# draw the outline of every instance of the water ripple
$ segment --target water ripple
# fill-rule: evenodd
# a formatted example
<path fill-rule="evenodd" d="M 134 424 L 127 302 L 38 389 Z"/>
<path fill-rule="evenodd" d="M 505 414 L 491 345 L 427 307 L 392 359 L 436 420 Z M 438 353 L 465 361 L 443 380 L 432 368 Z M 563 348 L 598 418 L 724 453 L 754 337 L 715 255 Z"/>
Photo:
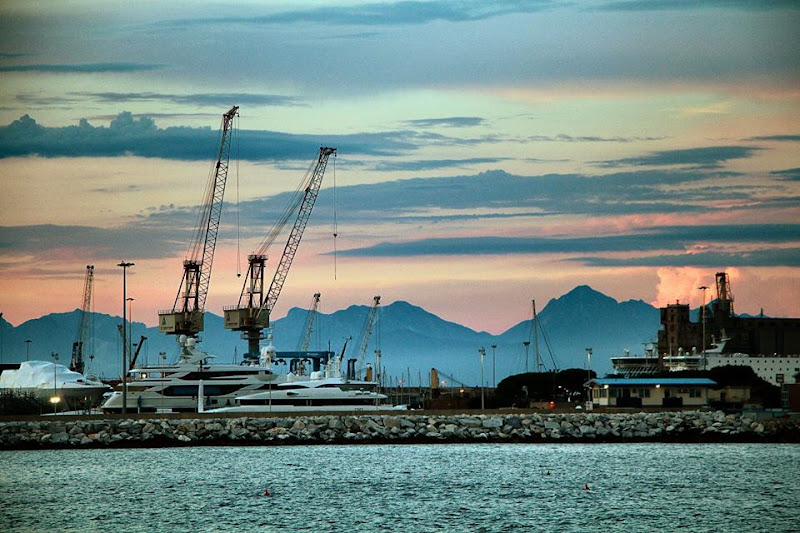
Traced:
<path fill-rule="evenodd" d="M 302 531 L 503 532 L 672 531 L 738 531 L 771 532 L 791 531 L 800 521 L 800 487 L 794 482 L 800 474 L 800 446 L 748 444 L 648 444 L 513 444 L 248 447 L 106 450 L 0 451 L 0 529 L 5 532 L 182 531 Z"/>

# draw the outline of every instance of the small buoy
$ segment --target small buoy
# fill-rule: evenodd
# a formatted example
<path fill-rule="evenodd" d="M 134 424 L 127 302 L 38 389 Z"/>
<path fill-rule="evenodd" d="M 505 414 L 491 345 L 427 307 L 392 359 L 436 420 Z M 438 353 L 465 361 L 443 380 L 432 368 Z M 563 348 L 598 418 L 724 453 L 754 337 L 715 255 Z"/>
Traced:
<path fill-rule="evenodd" d="M 547 476 L 551 475 L 551 474 L 550 470 L 547 470 L 546 474 Z"/>
<path fill-rule="evenodd" d="M 589 485 L 587 484 L 589 483 L 585 483 L 584 486 L 584 490 L 589 491 L 590 489 Z"/>
<path fill-rule="evenodd" d="M 272 496 L 271 495 L 271 494 L 268 489 L 269 488 L 265 488 L 264 495 L 266 497 Z"/>

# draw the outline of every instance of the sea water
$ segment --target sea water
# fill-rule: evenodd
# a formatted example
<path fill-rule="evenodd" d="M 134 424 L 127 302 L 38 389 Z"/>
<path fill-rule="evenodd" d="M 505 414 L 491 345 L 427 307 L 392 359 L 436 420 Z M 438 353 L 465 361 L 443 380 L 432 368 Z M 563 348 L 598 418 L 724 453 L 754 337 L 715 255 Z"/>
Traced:
<path fill-rule="evenodd" d="M 473 532 L 701 531 L 767 532 L 800 531 L 800 446 L 789 444 L 479 444 L 203 447 L 181 448 L 21 451 L 0 451 L 0 532 L 190 532 L 210 531 Z"/>

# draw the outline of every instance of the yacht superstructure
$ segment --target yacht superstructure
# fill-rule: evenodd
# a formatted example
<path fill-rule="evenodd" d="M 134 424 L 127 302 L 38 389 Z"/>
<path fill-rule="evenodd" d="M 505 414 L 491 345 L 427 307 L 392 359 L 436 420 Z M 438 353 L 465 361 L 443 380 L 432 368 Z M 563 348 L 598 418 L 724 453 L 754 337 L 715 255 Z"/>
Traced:
<path fill-rule="evenodd" d="M 272 413 L 323 412 L 349 412 L 395 410 L 406 410 L 408 406 L 388 404 L 388 396 L 379 392 L 377 381 L 352 379 L 342 375 L 340 356 L 326 362 L 324 371 L 315 371 L 307 378 L 292 376 L 282 382 L 268 385 L 266 389 L 256 393 L 238 396 L 233 406 L 207 410 L 206 412 L 233 413 Z"/>
<path fill-rule="evenodd" d="M 264 357 L 248 364 L 213 364 L 209 361 L 214 357 L 199 349 L 194 338 L 181 336 L 177 339 L 181 347 L 178 363 L 130 369 L 128 376 L 126 409 L 130 412 L 153 412 L 158 411 L 191 412 L 196 410 L 199 387 L 202 381 L 206 405 L 216 407 L 234 404 L 234 398 L 239 395 L 255 393 L 288 378 L 272 372 L 271 361 Z M 122 383 L 120 383 L 102 407 L 105 412 L 121 412 L 123 404 Z"/>

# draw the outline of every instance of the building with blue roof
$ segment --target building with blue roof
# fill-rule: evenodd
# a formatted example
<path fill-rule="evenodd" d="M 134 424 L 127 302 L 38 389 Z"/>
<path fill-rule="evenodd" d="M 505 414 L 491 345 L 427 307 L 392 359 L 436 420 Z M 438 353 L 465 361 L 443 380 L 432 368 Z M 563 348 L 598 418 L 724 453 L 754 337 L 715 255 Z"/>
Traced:
<path fill-rule="evenodd" d="M 589 381 L 585 384 L 590 390 L 590 398 L 594 406 L 607 407 L 701 407 L 709 405 L 709 391 L 718 385 L 714 380 L 706 378 L 678 378 L 597 378 Z"/>

